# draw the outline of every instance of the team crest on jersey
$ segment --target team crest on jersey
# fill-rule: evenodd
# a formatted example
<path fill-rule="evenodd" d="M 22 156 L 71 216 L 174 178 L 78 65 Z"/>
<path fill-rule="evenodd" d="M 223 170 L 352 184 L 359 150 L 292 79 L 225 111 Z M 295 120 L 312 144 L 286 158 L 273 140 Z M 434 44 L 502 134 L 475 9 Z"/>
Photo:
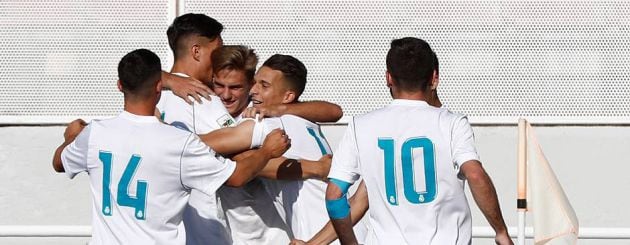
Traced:
<path fill-rule="evenodd" d="M 232 126 L 235 124 L 234 119 L 228 114 L 224 114 L 226 115 L 221 116 L 217 121 L 218 124 L 223 128 L 227 127 Z"/>

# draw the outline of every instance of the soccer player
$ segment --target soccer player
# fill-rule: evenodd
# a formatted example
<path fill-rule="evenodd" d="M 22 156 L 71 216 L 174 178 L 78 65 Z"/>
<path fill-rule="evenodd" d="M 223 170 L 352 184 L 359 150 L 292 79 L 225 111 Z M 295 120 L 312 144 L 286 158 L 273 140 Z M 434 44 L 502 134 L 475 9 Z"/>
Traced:
<path fill-rule="evenodd" d="M 147 49 L 138 49 L 124 56 L 118 66 L 118 87 L 124 95 L 124 111 L 115 118 L 95 121 L 86 126 L 82 120 L 76 120 L 69 125 L 64 134 L 65 141 L 56 151 L 53 158 L 53 167 L 58 172 L 66 172 L 70 178 L 81 172 L 87 172 L 90 178 L 93 200 L 93 232 L 91 244 L 185 244 L 184 238 L 178 235 L 178 226 L 191 189 L 212 195 L 220 185 L 242 186 L 258 173 L 271 158 L 280 156 L 288 148 L 290 141 L 281 130 L 274 131 L 264 142 L 261 148 L 247 157 L 235 162 L 215 158 L 211 149 L 201 142 L 198 137 L 190 132 L 163 124 L 154 115 L 156 105 L 160 97 L 161 86 L 159 57 Z"/>
<path fill-rule="evenodd" d="M 394 101 L 389 106 L 357 117 L 350 123 L 334 157 L 326 193 L 326 206 L 336 232 L 342 244 L 356 244 L 350 216 L 350 209 L 346 197 L 348 187 L 362 175 L 369 199 L 371 229 L 365 244 L 410 244 L 414 243 L 435 244 L 471 244 L 471 216 L 463 188 L 467 179 L 475 201 L 496 233 L 495 241 L 499 244 L 512 244 L 500 211 L 494 186 L 478 159 L 473 140 L 473 132 L 465 116 L 451 112 L 446 109 L 432 106 L 428 103 L 438 86 L 435 54 L 425 41 L 413 37 L 393 40 L 387 56 L 387 67 L 386 80 Z"/>
<path fill-rule="evenodd" d="M 276 211 L 273 201 L 260 180 L 255 179 L 242 188 L 222 187 L 218 193 L 232 236 L 234 244 L 287 244 L 293 236 L 284 221 Z M 253 50 L 241 45 L 232 45 L 219 48 L 213 52 L 212 57 L 213 71 L 215 72 L 214 87 L 231 114 L 239 121 L 243 121 L 242 115 L 249 103 L 249 92 L 253 84 L 253 79 L 258 59 Z M 318 161 L 312 161 L 302 160 L 298 161 L 286 159 L 270 162 L 263 170 L 259 176 L 275 179 L 304 179 L 312 177 L 322 179 L 326 177 L 329 169 L 329 163 L 324 164 Z M 250 124 L 248 130 L 243 130 L 244 121 L 237 127 L 218 130 L 202 137 L 208 141 L 220 139 L 220 145 L 226 146 L 235 141 L 252 138 L 252 132 L 256 126 L 259 134 L 265 131 L 261 128 L 267 126 L 267 120 L 262 123 L 258 123 L 254 126 Z M 339 106 L 325 102 L 303 102 L 305 106 L 292 104 L 284 107 L 288 113 L 302 113 L 311 118 L 317 117 L 322 118 L 322 114 L 327 110 L 334 110 Z M 336 120 L 334 112 L 325 119 Z M 312 110 L 299 111 L 305 107 L 312 107 Z M 299 108 L 295 111 L 291 111 L 291 108 Z M 331 159 L 327 155 L 326 159 Z"/>
<path fill-rule="evenodd" d="M 197 14 L 189 13 L 176 18 L 167 31 L 168 41 L 175 58 L 171 73 L 199 80 L 207 86 L 211 86 L 212 78 L 212 72 L 211 55 L 214 50 L 222 45 L 221 33 L 224 27 L 218 21 L 203 14 Z M 235 121 L 229 114 L 218 97 L 212 95 L 210 100 L 202 97 L 200 102 L 194 101 L 191 105 L 170 91 L 164 90 L 156 112 L 164 122 L 190 131 L 196 134 L 205 134 L 217 129 L 235 125 Z M 227 244 L 231 243 L 224 219 L 218 216 L 219 213 L 215 194 L 207 195 L 196 190 L 192 190 L 188 205 L 184 213 L 184 225 L 188 244 L 205 244 L 210 240 L 217 244 Z M 214 145 L 209 145 L 215 152 L 222 153 L 223 149 Z"/>
<path fill-rule="evenodd" d="M 295 237 L 304 239 L 313 235 L 328 221 L 325 211 L 324 200 L 325 183 L 320 180 L 308 179 L 291 181 L 279 180 L 263 180 L 272 196 L 275 200 L 280 213 L 290 227 Z M 280 105 L 288 105 L 298 103 L 299 97 L 305 89 L 307 70 L 303 63 L 291 56 L 276 54 L 266 60 L 254 77 L 255 83 L 250 92 L 254 108 L 260 109 Z M 255 128 L 254 137 L 265 135 L 273 128 L 282 128 L 292 137 L 292 146 L 284 156 L 288 158 L 314 160 L 332 152 L 318 125 L 310 121 L 294 115 L 285 115 L 274 118 L 265 118 L 262 122 L 264 126 Z"/>

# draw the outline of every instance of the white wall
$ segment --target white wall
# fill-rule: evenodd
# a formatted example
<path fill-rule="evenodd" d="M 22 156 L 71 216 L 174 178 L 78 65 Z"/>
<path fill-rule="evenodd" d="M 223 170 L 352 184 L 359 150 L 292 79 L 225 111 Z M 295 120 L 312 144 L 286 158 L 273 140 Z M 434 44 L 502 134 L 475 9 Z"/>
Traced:
<path fill-rule="evenodd" d="M 65 175 L 53 173 L 50 162 L 54 149 L 62 142 L 63 126 L 34 127 L 0 127 L 0 225 L 90 225 L 90 193 L 87 176 L 83 174 L 72 180 L 67 179 Z M 535 127 L 544 150 L 578 215 L 581 227 L 630 227 L 630 214 L 625 207 L 630 201 L 627 190 L 630 185 L 630 179 L 626 176 L 630 168 L 630 155 L 625 154 L 630 148 L 630 127 L 607 127 L 560 126 L 556 127 Z M 517 218 L 515 209 L 516 189 L 516 126 L 474 126 L 477 146 L 484 165 L 495 183 L 505 218 L 508 226 L 516 226 Z M 0 244 L 85 244 L 86 238 L 0 238 Z M 334 149 L 345 129 L 343 125 L 324 126 L 324 133 Z M 486 222 L 470 198 L 473 209 L 473 226 L 488 226 Z M 628 244 L 630 241 L 610 240 L 582 240 L 579 244 Z M 476 239 L 475 244 L 490 244 L 492 240 L 484 239 Z"/>

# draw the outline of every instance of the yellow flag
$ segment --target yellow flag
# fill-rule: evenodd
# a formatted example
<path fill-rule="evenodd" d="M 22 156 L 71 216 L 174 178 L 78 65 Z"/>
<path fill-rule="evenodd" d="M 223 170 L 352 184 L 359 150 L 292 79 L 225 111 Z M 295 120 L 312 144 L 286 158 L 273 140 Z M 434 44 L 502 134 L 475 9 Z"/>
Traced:
<path fill-rule="evenodd" d="M 533 215 L 534 239 L 535 245 L 553 245 L 576 244 L 578 239 L 579 226 L 577 217 L 553 171 L 548 162 L 541 148 L 530 124 L 527 122 L 527 164 L 528 172 L 527 176 L 528 182 L 528 209 Z"/>

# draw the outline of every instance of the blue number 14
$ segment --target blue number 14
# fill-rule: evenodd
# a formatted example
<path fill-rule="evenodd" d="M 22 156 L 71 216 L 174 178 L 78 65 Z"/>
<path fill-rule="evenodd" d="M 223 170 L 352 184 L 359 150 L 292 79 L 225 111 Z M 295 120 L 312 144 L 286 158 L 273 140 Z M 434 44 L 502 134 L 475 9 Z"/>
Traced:
<path fill-rule="evenodd" d="M 141 157 L 137 155 L 132 155 L 117 186 L 117 204 L 121 206 L 133 207 L 135 210 L 135 218 L 141 220 L 145 220 L 146 216 L 145 210 L 146 206 L 147 182 L 143 180 L 137 180 L 136 197 L 129 196 L 128 188 L 137 168 L 140 163 Z M 111 193 L 110 188 L 112 165 L 112 152 L 99 151 L 99 158 L 104 167 L 103 171 L 102 194 L 102 213 L 106 216 L 112 216 Z"/>
<path fill-rule="evenodd" d="M 401 155 L 403 187 L 405 198 L 412 204 L 428 203 L 435 199 L 437 187 L 436 183 L 435 164 L 434 149 L 432 141 L 427 138 L 410 138 L 405 141 L 400 149 Z M 396 184 L 395 147 L 395 141 L 390 138 L 378 138 L 378 147 L 384 151 L 384 165 L 386 197 L 388 201 L 391 205 L 398 205 L 397 188 Z M 424 157 L 423 162 L 424 172 L 426 191 L 422 192 L 417 192 L 415 186 L 413 148 L 423 148 Z"/>

